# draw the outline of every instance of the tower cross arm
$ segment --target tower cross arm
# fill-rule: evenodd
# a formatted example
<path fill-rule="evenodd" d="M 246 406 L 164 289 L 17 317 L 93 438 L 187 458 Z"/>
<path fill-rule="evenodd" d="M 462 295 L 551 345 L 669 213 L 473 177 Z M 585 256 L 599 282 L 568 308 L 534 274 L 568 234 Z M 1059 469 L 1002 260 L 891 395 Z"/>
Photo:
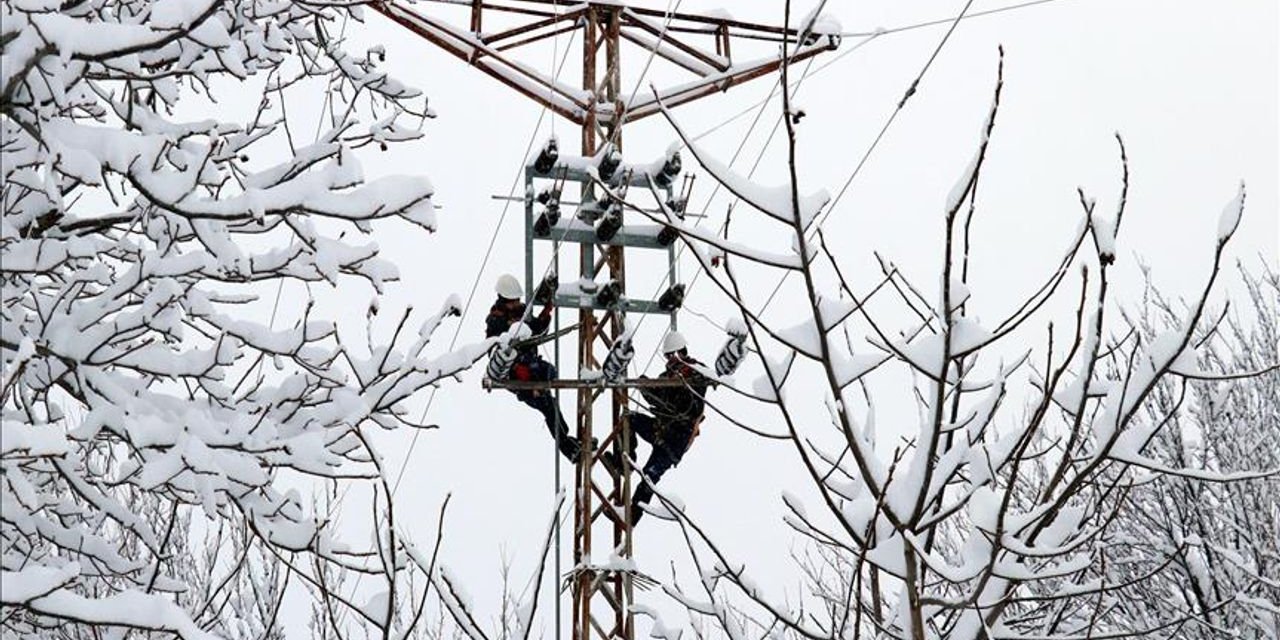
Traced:
<path fill-rule="evenodd" d="M 653 91 L 648 96 L 638 95 L 624 106 L 622 121 L 627 124 L 658 113 L 663 106 L 671 108 L 717 93 L 726 91 L 732 87 L 775 72 L 783 66 L 803 61 L 822 53 L 837 48 L 838 39 L 825 39 L 809 45 L 805 45 L 786 57 L 774 56 L 736 65 L 725 70 L 682 85 Z"/>
<path fill-rule="evenodd" d="M 429 0 L 411 8 L 402 0 L 375 0 L 369 6 L 392 21 L 578 125 L 598 124 L 614 127 L 659 113 L 660 103 L 670 108 L 706 97 L 838 47 L 839 34 L 805 33 L 793 28 L 745 22 L 725 16 L 701 15 L 635 7 L 610 0 L 589 0 L 573 3 L 562 0 L 469 0 Z M 625 39 L 699 76 L 692 81 L 652 92 L 641 89 L 624 101 L 609 102 L 598 98 L 598 87 L 577 88 L 519 61 L 511 52 L 519 47 L 581 28 L 585 32 L 578 41 L 593 49 L 600 44 L 588 36 L 595 16 L 613 15 L 614 26 L 601 34 L 607 39 Z M 730 55 L 731 41 L 739 38 L 795 45 L 792 51 L 734 65 Z M 470 8 L 471 19 L 468 27 L 454 26 L 421 6 L 434 3 Z M 532 17 L 529 21 L 487 35 L 481 32 L 485 12 Z M 684 41 L 685 36 L 714 38 L 714 52 Z"/>

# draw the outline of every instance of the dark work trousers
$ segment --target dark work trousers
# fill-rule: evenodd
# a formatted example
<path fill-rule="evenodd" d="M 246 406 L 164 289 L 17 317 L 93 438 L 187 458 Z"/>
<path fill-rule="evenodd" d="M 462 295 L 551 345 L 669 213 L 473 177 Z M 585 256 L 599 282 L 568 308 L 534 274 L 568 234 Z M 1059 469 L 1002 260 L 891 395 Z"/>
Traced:
<path fill-rule="evenodd" d="M 649 503 L 653 493 L 652 484 L 656 484 L 665 472 L 678 464 L 689 446 L 693 431 L 691 424 L 684 422 L 660 422 L 652 416 L 633 412 L 628 419 L 632 433 L 652 445 L 652 451 L 642 470 L 643 475 L 648 479 L 649 483 L 639 482 L 633 497 L 633 504 L 631 518 L 634 524 L 643 512 L 638 505 Z M 633 456 L 635 441 L 633 437 L 630 449 Z"/>
<path fill-rule="evenodd" d="M 577 463 L 579 455 L 579 441 L 569 433 L 568 427 L 559 410 L 553 391 L 548 388 L 536 392 L 523 390 L 515 392 L 517 399 L 542 414 L 548 429 L 557 442 L 557 448 L 569 461 Z M 530 376 L 527 380 L 538 381 L 548 381 L 557 378 L 556 368 L 551 364 L 534 355 L 530 357 L 522 357 L 518 362 L 528 365 Z"/>

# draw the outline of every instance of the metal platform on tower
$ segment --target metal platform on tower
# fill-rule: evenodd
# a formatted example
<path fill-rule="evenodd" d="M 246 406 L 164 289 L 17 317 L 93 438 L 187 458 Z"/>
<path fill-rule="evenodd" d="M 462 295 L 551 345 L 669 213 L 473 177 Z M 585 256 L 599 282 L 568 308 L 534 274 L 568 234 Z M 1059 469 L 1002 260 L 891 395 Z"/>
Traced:
<path fill-rule="evenodd" d="M 616 0 L 420 0 L 416 2 L 373 2 L 372 9 L 582 128 L 578 154 L 561 153 L 558 144 L 545 146 L 525 168 L 525 291 L 528 301 L 576 310 L 578 372 L 602 372 L 597 343 L 607 350 L 624 338 L 627 314 L 666 315 L 673 328 L 684 292 L 677 279 L 674 229 L 661 224 L 632 224 L 625 214 L 631 206 L 683 215 L 690 183 L 679 179 L 679 155 L 670 153 L 648 164 L 628 165 L 622 161 L 622 126 L 722 91 L 838 47 L 841 36 L 819 30 L 812 19 L 800 29 L 746 22 L 724 15 L 701 15 L 628 6 Z M 485 378 L 484 388 L 518 391 L 576 390 L 577 439 L 584 444 L 576 469 L 573 567 L 564 578 L 573 600 L 571 640 L 635 640 L 634 590 L 652 583 L 632 565 L 633 532 L 626 515 L 631 509 L 632 475 L 601 463 L 604 450 L 622 456 L 624 442 L 629 441 L 628 389 L 684 385 L 679 379 L 604 377 L 528 382 Z M 566 83 L 518 58 L 532 44 L 564 35 L 580 50 L 581 84 Z M 622 88 L 622 45 L 641 50 L 645 72 L 658 59 L 692 78 L 653 91 Z M 630 298 L 626 268 L 627 251 L 665 252 L 668 268 L 653 296 Z M 576 275 L 564 278 L 555 264 L 563 246 L 577 248 Z M 754 60 L 736 59 L 754 40 L 772 43 L 776 49 Z M 608 419 L 596 449 L 595 403 L 609 397 Z M 546 268 L 534 258 L 546 242 L 552 247 L 553 268 Z M 638 204 L 626 193 L 633 188 L 642 195 L 662 197 L 659 203 Z"/>
<path fill-rule="evenodd" d="M 686 386 L 683 381 L 675 378 L 627 378 L 615 381 L 610 381 L 604 378 L 588 379 L 559 379 L 546 382 L 509 380 L 495 380 L 485 377 L 482 381 L 482 388 L 489 389 L 525 390 L 562 389 L 614 389 L 669 388 Z"/>

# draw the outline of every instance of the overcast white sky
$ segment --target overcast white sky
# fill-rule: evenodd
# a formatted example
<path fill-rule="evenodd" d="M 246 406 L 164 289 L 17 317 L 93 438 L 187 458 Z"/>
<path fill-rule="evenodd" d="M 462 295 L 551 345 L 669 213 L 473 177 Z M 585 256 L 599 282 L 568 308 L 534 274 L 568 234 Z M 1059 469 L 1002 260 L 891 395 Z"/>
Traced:
<path fill-rule="evenodd" d="M 919 282 L 932 287 L 944 199 L 972 156 L 990 99 L 999 44 L 1006 52 L 1004 101 L 979 191 L 974 304 L 994 317 L 1041 279 L 1080 220 L 1075 188 L 1083 185 L 1109 211 L 1118 190 L 1119 168 L 1113 131 L 1126 137 L 1132 169 L 1130 204 L 1120 238 L 1121 296 L 1138 291 L 1138 255 L 1150 266 L 1156 283 L 1173 295 L 1190 295 L 1205 275 L 1220 212 L 1243 178 L 1249 187 L 1245 219 L 1231 254 L 1251 264 L 1277 264 L 1277 8 L 1271 1 L 1194 2 L 1061 0 L 962 22 L 827 224 L 826 231 L 855 282 L 865 288 L 873 279 L 873 251 L 894 260 Z M 434 181 L 441 208 L 439 234 L 385 233 L 377 240 L 404 275 L 381 302 L 386 323 L 406 304 L 434 310 L 449 293 L 467 293 L 504 206 L 490 195 L 509 193 L 540 111 L 537 105 L 387 21 L 372 16 L 367 24 L 347 26 L 354 43 L 384 43 L 390 72 L 427 92 L 438 118 L 425 124 L 425 140 L 366 159 L 367 173 L 424 173 Z M 532 572 L 540 536 L 554 498 L 551 443 L 538 415 L 505 394 L 481 391 L 479 368 L 440 392 L 426 419 L 443 427 L 423 434 L 412 449 L 397 500 L 406 531 L 423 546 L 434 540 L 435 514 L 446 492 L 453 495 L 442 558 L 466 584 L 482 613 L 496 613 L 501 558 L 508 557 L 521 581 Z M 761 441 L 710 415 L 690 454 L 663 482 L 772 595 L 793 592 L 799 575 L 786 556 L 799 544 L 780 520 L 782 490 L 808 496 L 790 445 Z M 839 189 L 945 31 L 945 25 L 882 36 L 806 80 L 795 98 L 808 114 L 799 126 L 802 190 Z M 963 4 L 960 0 L 903 3 L 830 1 L 826 10 L 852 32 L 954 16 Z M 460 341 L 479 339 L 494 277 L 523 270 L 522 212 L 514 205 L 507 214 Z M 636 555 L 641 570 L 663 576 L 688 564 L 676 528 L 649 519 L 637 530 Z M 764 98 L 769 79 L 676 110 L 687 131 L 702 131 Z M 704 144 L 726 162 L 744 136 L 747 150 L 735 168 L 750 166 L 779 112 L 775 103 L 752 132 L 747 116 L 705 138 Z M 654 159 L 675 137 L 660 117 L 627 128 L 623 139 L 629 161 Z M 707 322 L 688 316 L 681 321 L 697 355 L 710 360 L 724 336 Z M 703 283 L 694 290 L 687 306 L 722 322 L 730 308 Z M 753 2 L 731 8 L 737 18 L 780 22 L 781 3 Z M 783 181 L 781 139 L 774 140 L 756 177 L 768 185 Z M 412 435 L 400 432 L 382 440 L 391 469 L 403 465 Z M 739 238 L 784 251 L 789 241 L 744 222 Z M 548 117 L 536 137 L 540 142 L 554 128 L 569 149 L 577 146 L 574 125 Z M 633 88 L 645 52 L 625 48 L 624 87 Z M 726 396 L 718 399 L 741 415 L 761 415 L 760 428 L 778 427 L 774 417 Z M 341 301 L 351 319 L 362 319 L 366 292 L 352 287 Z M 903 410 L 881 419 L 890 439 L 911 417 L 908 404 L 886 399 Z M 720 224 L 727 201 L 721 193 L 708 208 L 708 224 Z M 681 11 L 707 11 L 723 0 L 683 0 Z M 658 338 L 656 321 L 640 337 L 642 360 Z M 694 208 L 700 208 L 712 189 L 705 175 L 693 193 Z M 552 49 L 530 49 L 528 61 L 547 68 Z M 774 282 L 771 278 L 751 288 L 757 306 Z M 860 42 L 850 36 L 837 53 L 820 57 L 814 68 Z M 366 516 L 367 504 L 355 504 L 351 522 Z M 977 0 L 973 12 L 1008 4 Z M 565 534 L 566 568 L 573 541 Z M 775 318 L 786 319 L 785 295 Z M 655 70 L 658 81 L 680 76 Z M 800 2 L 797 16 L 814 4 Z"/>

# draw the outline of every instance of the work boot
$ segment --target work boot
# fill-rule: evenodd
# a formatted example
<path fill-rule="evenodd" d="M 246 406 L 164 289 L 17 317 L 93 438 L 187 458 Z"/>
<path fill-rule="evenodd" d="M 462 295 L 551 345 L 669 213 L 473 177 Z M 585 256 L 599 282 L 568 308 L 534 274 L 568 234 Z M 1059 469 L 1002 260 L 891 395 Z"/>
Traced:
<path fill-rule="evenodd" d="M 642 479 L 640 484 L 636 487 L 633 493 L 631 509 L 629 516 L 630 521 L 633 527 L 637 523 L 644 514 L 643 505 L 648 503 L 653 496 L 653 489 L 648 485 L 644 483 Z"/>

